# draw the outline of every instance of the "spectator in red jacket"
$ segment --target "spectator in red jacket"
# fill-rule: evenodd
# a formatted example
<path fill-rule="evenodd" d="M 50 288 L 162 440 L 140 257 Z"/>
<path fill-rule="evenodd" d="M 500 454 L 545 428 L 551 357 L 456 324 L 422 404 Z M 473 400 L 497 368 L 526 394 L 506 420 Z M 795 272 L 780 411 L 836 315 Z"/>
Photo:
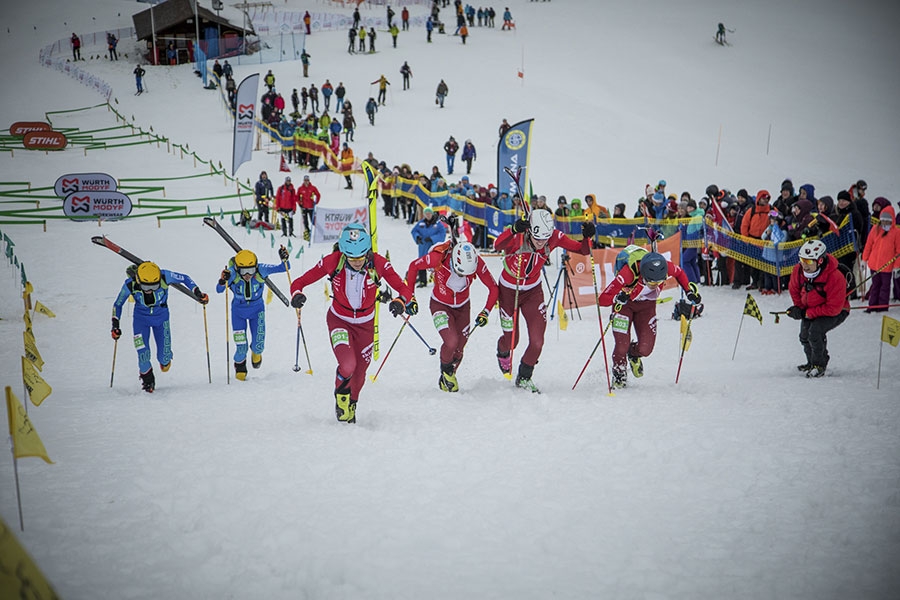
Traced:
<path fill-rule="evenodd" d="M 321 195 L 317 187 L 312 184 L 308 175 L 304 175 L 303 181 L 301 185 L 297 190 L 298 201 L 301 207 L 304 226 L 304 239 L 309 240 L 311 233 L 311 224 L 314 224 L 314 211 L 321 198 Z"/>
<path fill-rule="evenodd" d="M 294 221 L 293 217 L 295 213 L 298 200 L 296 191 L 291 181 L 291 176 L 286 176 L 283 184 L 276 190 L 275 206 L 281 218 L 282 237 L 296 237 L 294 234 Z"/>

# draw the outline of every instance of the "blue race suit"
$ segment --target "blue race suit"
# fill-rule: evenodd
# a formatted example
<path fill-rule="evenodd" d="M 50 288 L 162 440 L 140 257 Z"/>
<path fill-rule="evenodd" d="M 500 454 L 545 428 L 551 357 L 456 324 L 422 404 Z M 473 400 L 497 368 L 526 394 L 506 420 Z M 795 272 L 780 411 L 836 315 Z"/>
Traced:
<path fill-rule="evenodd" d="M 155 290 L 144 292 L 133 278 L 126 279 L 114 303 L 113 314 L 118 320 L 121 316 L 122 308 L 129 296 L 134 297 L 133 326 L 134 344 L 137 352 L 139 369 L 142 374 L 151 370 L 151 353 L 149 345 L 151 331 L 155 340 L 157 359 L 160 365 L 168 365 L 173 357 L 168 307 L 167 305 L 169 286 L 174 283 L 181 283 L 191 291 L 198 285 L 187 275 L 172 271 L 161 269 L 160 286 Z"/>
<path fill-rule="evenodd" d="M 258 264 L 256 273 L 248 282 L 238 276 L 232 259 L 228 264 L 229 276 L 226 284 L 233 294 L 231 306 L 231 325 L 236 346 L 234 357 L 236 363 L 245 362 L 248 349 L 248 331 L 251 332 L 253 354 L 261 355 L 264 349 L 265 339 L 265 304 L 263 298 L 265 276 L 286 271 L 286 263 L 272 264 Z M 216 289 L 217 293 L 224 293 L 226 286 L 217 284 Z"/>

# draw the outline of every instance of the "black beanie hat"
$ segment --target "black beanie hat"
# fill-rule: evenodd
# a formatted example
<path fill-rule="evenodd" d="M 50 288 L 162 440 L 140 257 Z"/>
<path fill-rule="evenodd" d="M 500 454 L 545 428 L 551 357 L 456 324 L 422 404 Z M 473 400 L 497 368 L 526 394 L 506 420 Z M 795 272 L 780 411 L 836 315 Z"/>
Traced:
<path fill-rule="evenodd" d="M 837 195 L 837 199 L 838 201 L 843 200 L 852 201 L 852 199 L 850 193 L 846 190 L 841 190 Z"/>

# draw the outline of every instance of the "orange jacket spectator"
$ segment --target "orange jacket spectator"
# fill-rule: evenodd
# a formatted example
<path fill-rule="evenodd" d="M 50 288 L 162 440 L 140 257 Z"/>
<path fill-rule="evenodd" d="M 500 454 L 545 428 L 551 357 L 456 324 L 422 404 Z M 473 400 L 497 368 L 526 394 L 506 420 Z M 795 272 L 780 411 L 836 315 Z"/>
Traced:
<path fill-rule="evenodd" d="M 757 193 L 755 205 L 744 214 L 741 224 L 741 235 L 754 238 L 761 239 L 762 234 L 769 225 L 769 218 L 768 214 L 772 209 L 769 203 L 771 198 L 769 192 L 765 190 L 761 190 Z"/>

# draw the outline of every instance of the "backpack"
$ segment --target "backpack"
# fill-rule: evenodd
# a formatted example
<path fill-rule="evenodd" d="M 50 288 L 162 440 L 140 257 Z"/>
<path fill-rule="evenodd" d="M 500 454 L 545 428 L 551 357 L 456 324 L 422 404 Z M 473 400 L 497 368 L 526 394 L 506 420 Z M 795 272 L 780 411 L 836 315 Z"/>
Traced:
<path fill-rule="evenodd" d="M 616 273 L 627 264 L 631 269 L 636 277 L 639 273 L 639 269 L 638 264 L 641 258 L 649 252 L 643 247 L 631 244 L 627 246 L 616 255 L 615 266 Z"/>

